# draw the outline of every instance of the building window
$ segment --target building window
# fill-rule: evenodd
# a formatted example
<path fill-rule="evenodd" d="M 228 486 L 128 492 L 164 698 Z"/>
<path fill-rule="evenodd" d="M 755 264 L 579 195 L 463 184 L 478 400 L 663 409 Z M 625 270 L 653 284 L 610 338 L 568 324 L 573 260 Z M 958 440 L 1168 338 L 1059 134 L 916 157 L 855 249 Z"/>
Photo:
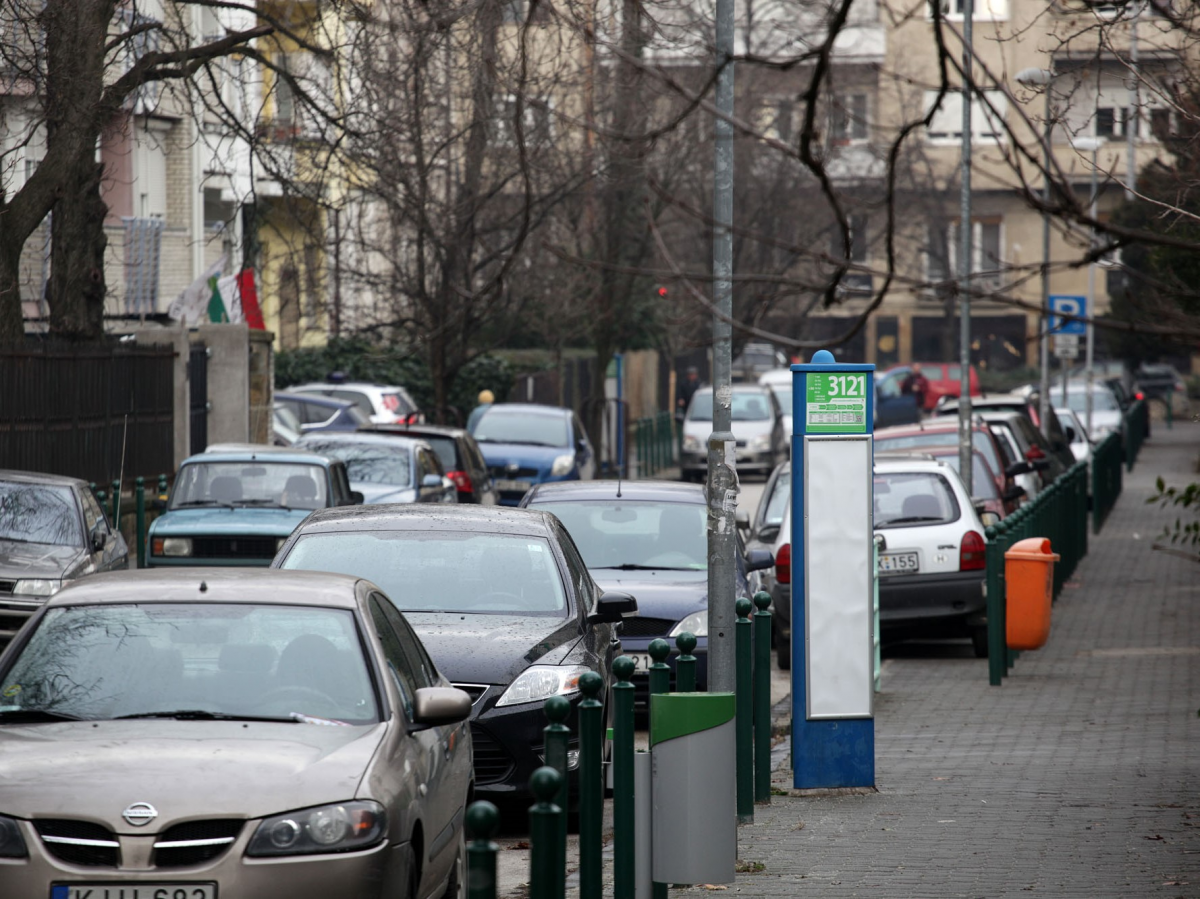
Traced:
<path fill-rule="evenodd" d="M 764 137 L 786 143 L 792 139 L 793 131 L 793 109 L 791 101 L 787 99 L 775 99 L 765 101 L 758 109 L 758 128 Z"/>
<path fill-rule="evenodd" d="M 972 96 L 971 117 L 972 143 L 1002 142 L 1004 138 L 1003 122 L 1007 107 L 1007 96 L 1001 91 L 984 91 L 982 96 Z M 926 132 L 927 140 L 934 143 L 960 142 L 962 133 L 962 92 L 952 91 L 942 96 L 940 105 L 934 113 Z M 926 107 L 928 111 L 937 101 L 938 91 L 926 91 Z"/>
<path fill-rule="evenodd" d="M 868 216 L 861 214 L 853 214 L 848 217 L 848 221 L 850 233 L 850 245 L 848 257 L 851 262 L 864 263 L 868 261 L 869 252 L 868 247 Z M 830 255 L 838 259 L 848 258 L 841 231 L 835 226 L 831 235 Z"/>
<path fill-rule="evenodd" d="M 1003 267 L 1002 222 L 997 216 L 972 220 L 972 259 L 971 272 L 974 279 L 994 289 L 1000 286 Z M 934 284 L 956 280 L 959 276 L 958 256 L 960 239 L 957 220 L 942 228 L 931 226 L 926 249 L 926 279 Z"/>
<path fill-rule="evenodd" d="M 1008 0 L 974 0 L 973 11 L 973 20 L 987 19 L 994 20 L 1006 20 L 1008 16 Z M 938 3 L 942 16 L 951 19 L 961 19 L 964 14 L 965 0 L 930 0 L 928 17 L 932 18 L 932 6 L 934 2 Z"/>
<path fill-rule="evenodd" d="M 534 146 L 548 141 L 551 136 L 551 119 L 549 105 L 544 101 L 533 101 L 525 99 L 522 106 L 522 129 L 525 146 Z M 515 126 L 517 111 L 517 95 L 510 94 L 503 97 L 498 101 L 495 125 L 495 139 L 499 145 L 515 147 L 518 139 L 517 130 Z"/>
<path fill-rule="evenodd" d="M 863 92 L 835 97 L 832 111 L 831 136 L 835 142 L 844 143 L 867 140 L 868 136 L 868 96 Z"/>

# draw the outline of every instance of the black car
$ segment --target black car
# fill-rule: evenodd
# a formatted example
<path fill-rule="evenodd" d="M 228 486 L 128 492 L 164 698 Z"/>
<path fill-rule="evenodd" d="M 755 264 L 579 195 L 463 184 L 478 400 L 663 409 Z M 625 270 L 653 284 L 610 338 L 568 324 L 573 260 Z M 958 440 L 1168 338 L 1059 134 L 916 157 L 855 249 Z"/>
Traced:
<path fill-rule="evenodd" d="M 356 431 L 371 420 L 352 403 L 315 394 L 276 392 L 274 396 L 275 401 L 294 414 L 300 423 L 300 429 L 303 434 L 319 431 Z"/>
<path fill-rule="evenodd" d="M 552 513 L 567 527 L 592 575 L 603 589 L 626 591 L 638 597 L 639 615 L 622 621 L 620 635 L 622 652 L 638 663 L 634 679 L 636 704 L 644 708 L 648 702 L 649 643 L 658 638 L 667 639 L 673 649 L 667 663 L 673 667 L 677 653 L 674 638 L 686 630 L 697 637 L 698 688 L 704 690 L 707 682 L 708 587 L 706 526 L 708 509 L 703 486 L 664 481 L 606 482 L 563 482 L 533 486 L 521 506 Z M 761 586 L 757 572 L 774 564 L 769 550 L 746 552 L 739 534 L 736 558 L 737 596 L 750 596 Z"/>
<path fill-rule="evenodd" d="M 638 608 L 632 596 L 600 592 L 565 528 L 554 516 L 530 511 L 462 505 L 432 507 L 411 505 L 331 509 L 314 513 L 299 526 L 271 564 L 277 568 L 339 572 L 369 579 L 383 590 L 416 631 L 438 667 L 458 687 L 473 696 L 472 721 L 476 794 L 490 799 L 525 798 L 531 773 L 543 764 L 544 700 L 554 695 L 564 695 L 573 706 L 567 723 L 577 735 L 578 679 L 588 671 L 598 672 L 607 684 L 618 641 L 616 624 Z M 569 746 L 571 769 L 578 765 L 578 742 Z"/>
<path fill-rule="evenodd" d="M 497 504 L 498 497 L 481 450 L 469 431 L 459 428 L 422 424 L 383 424 L 363 428 L 377 433 L 388 434 L 419 439 L 429 444 L 440 459 L 448 477 L 454 482 L 458 492 L 458 502 L 491 505 Z"/>
<path fill-rule="evenodd" d="M 0 645 L 12 638 L 34 612 L 70 581 L 91 573 L 126 568 L 129 551 L 120 533 L 111 526 L 87 483 L 70 477 L 0 469 Z"/>

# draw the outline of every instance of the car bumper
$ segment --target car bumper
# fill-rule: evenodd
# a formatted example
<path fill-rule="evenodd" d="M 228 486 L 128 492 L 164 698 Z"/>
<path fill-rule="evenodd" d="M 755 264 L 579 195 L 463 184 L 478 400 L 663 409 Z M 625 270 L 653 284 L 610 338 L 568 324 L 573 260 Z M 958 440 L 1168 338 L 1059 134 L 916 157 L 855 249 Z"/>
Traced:
<path fill-rule="evenodd" d="M 193 568 L 216 567 L 270 567 L 272 558 L 206 558 L 146 556 L 146 568 Z"/>
<path fill-rule="evenodd" d="M 759 452 L 753 452 L 739 448 L 736 454 L 736 464 L 739 471 L 760 471 L 769 473 L 774 468 L 776 461 L 775 455 L 771 451 Z M 683 452 L 681 456 L 680 468 L 684 474 L 694 474 L 707 472 L 707 456 L 703 453 Z"/>
<path fill-rule="evenodd" d="M 547 724 L 543 702 L 532 702 L 519 705 L 487 708 L 471 721 L 476 797 L 495 801 L 509 798 L 525 800 L 530 796 L 529 782 L 533 772 L 544 764 L 544 729 Z M 566 723 L 572 734 L 568 744 L 569 751 L 578 749 L 578 707 L 583 695 L 576 694 L 568 698 L 571 708 Z M 494 702 L 505 688 L 494 686 L 479 700 L 480 704 Z M 569 770 L 569 780 L 574 783 L 577 766 Z"/>
<path fill-rule="evenodd" d="M 28 821 L 20 824 L 30 856 L 19 860 L 0 859 L 0 881 L 5 896 L 50 898 L 52 886 L 79 884 L 101 886 L 112 884 L 110 890 L 92 891 L 90 899 L 153 899 L 159 895 L 175 897 L 175 888 L 162 893 L 136 889 L 139 885 L 154 884 L 185 889 L 187 885 L 215 884 L 217 899 L 328 899 L 334 895 L 342 899 L 377 899 L 402 893 L 407 874 L 403 845 L 383 844 L 360 852 L 273 858 L 248 858 L 243 854 L 258 822 L 250 822 L 229 850 L 212 862 L 184 868 L 158 868 L 82 867 L 66 863 L 50 855 Z"/>
<path fill-rule="evenodd" d="M 986 603 L 983 591 L 985 571 L 977 571 L 922 575 L 898 575 L 879 578 L 880 614 L 880 626 L 883 631 L 930 625 L 970 625 L 982 622 Z"/>

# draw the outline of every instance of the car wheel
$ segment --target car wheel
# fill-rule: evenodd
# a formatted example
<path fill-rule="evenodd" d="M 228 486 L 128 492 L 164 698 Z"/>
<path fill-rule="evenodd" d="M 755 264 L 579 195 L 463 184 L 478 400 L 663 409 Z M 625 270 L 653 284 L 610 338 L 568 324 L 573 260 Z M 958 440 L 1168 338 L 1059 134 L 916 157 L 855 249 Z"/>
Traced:
<path fill-rule="evenodd" d="M 402 847 L 403 860 L 407 870 L 407 886 L 404 899 L 418 899 L 420 874 L 416 854 L 410 842 Z"/>
<path fill-rule="evenodd" d="M 466 854 L 465 825 L 460 831 L 457 850 L 452 866 L 446 889 L 443 895 L 443 899 L 466 899 L 466 877 L 465 864 Z"/>
<path fill-rule="evenodd" d="M 975 657 L 978 658 L 987 658 L 989 654 L 988 627 L 985 625 L 973 627 L 970 634 Z"/>

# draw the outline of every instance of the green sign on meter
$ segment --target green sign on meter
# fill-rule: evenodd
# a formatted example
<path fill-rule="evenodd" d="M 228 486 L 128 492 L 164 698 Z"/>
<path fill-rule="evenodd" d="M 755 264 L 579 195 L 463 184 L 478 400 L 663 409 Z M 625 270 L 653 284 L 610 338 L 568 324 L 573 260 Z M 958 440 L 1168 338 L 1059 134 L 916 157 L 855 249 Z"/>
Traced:
<path fill-rule="evenodd" d="M 867 381 L 866 373 L 819 373 L 809 372 L 806 376 L 806 433 L 865 433 L 867 429 L 867 399 L 866 395 Z"/>

